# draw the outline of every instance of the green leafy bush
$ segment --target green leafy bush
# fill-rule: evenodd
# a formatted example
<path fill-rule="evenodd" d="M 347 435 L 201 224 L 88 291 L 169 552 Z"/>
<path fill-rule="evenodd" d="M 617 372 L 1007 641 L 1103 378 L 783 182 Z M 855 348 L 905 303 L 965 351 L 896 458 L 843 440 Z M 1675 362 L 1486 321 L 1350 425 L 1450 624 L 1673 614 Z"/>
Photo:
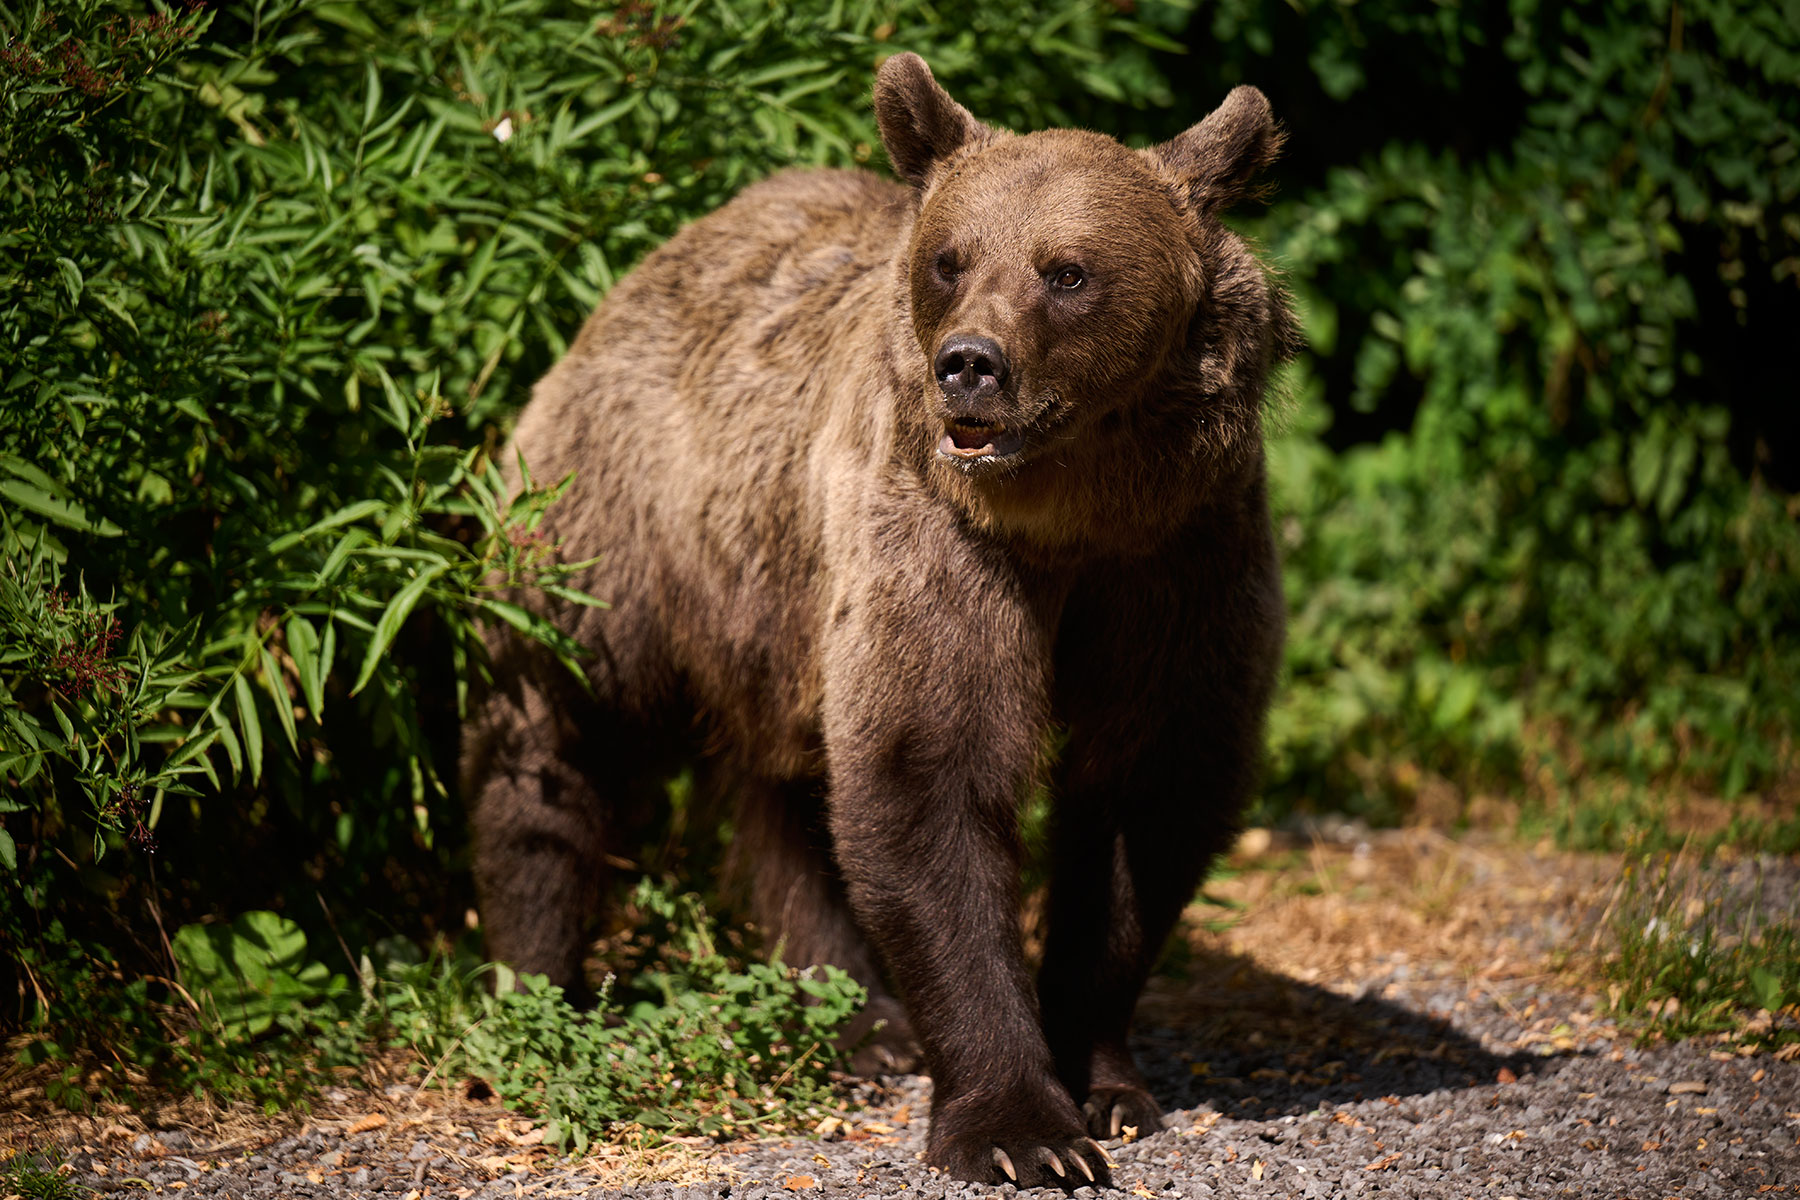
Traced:
<path fill-rule="evenodd" d="M 1289 676 L 1274 718 L 1270 808 L 1347 806 L 1387 818 L 1407 810 L 1433 781 L 1530 797 L 1582 837 L 1617 842 L 1636 816 L 1657 816 L 1668 788 L 1695 788 L 1731 797 L 1790 779 L 1800 718 L 1800 503 L 1790 494 L 1800 475 L 1782 333 L 1800 317 L 1800 93 L 1781 82 L 1800 70 L 1800 31 L 1776 6 L 1492 3 L 1433 9 L 1314 0 L 1285 8 L 1226 2 L 1209 10 L 1221 84 L 1245 78 L 1270 85 L 1293 128 L 1290 196 L 1256 225 L 1296 289 L 1313 348 L 1294 375 L 1295 416 L 1273 459 L 1291 610 Z M 1634 810 L 1608 797 L 1647 796 Z"/>
<path fill-rule="evenodd" d="M 101 1100 L 137 1098 L 149 1090 L 210 1096 L 221 1101 L 247 1101 L 271 1112 L 304 1104 L 316 1081 L 314 1069 L 360 1063 L 370 1034 L 353 1020 L 355 995 L 342 978 L 309 956 L 305 934 L 285 919 L 263 910 L 242 915 L 230 924 L 184 925 L 173 935 L 171 973 L 127 971 L 117 956 L 71 938 L 56 921 L 22 955 L 23 966 L 34 987 L 54 988 L 55 1006 L 40 1006 L 18 1059 L 24 1066 L 44 1068 L 46 1097 L 75 1111 L 88 1110 Z"/>
<path fill-rule="evenodd" d="M 577 1015 L 541 977 L 525 977 L 518 991 L 501 988 L 493 998 L 480 996 L 487 1018 L 461 1038 L 467 1072 L 487 1079 L 508 1105 L 547 1119 L 546 1141 L 579 1151 L 609 1127 L 628 1124 L 655 1134 L 745 1135 L 811 1126 L 834 1100 L 829 1077 L 839 1058 L 831 1039 L 867 998 L 862 987 L 836 967 L 789 969 L 779 961 L 739 963 L 720 952 L 696 897 L 673 897 L 646 882 L 634 893 L 634 904 L 667 923 L 674 940 L 658 943 L 661 962 L 633 979 L 640 999 L 604 995 L 599 1008 Z"/>
<path fill-rule="evenodd" d="M 268 1109 L 302 1105 L 323 1068 L 358 1065 L 379 1045 L 407 1051 L 422 1086 L 485 1079 L 508 1106 L 547 1121 L 546 1141 L 577 1152 L 623 1125 L 650 1136 L 763 1132 L 815 1123 L 819 1105 L 834 1102 L 830 1075 L 840 1062 L 834 1038 L 867 998 L 862 987 L 836 968 L 798 970 L 725 952 L 700 900 L 644 880 L 631 896 L 638 961 L 622 986 L 610 977 L 595 1008 L 577 1012 L 540 976 L 522 976 L 448 952 L 423 960 L 410 942 L 393 938 L 359 960 L 355 986 L 311 957 L 303 931 L 267 910 L 243 914 L 231 922 L 183 926 L 171 938 L 178 978 L 137 979 L 125 985 L 81 974 L 89 965 L 79 959 L 62 973 L 73 1010 L 45 1023 L 49 1034 L 27 1045 L 25 1061 L 60 1066 L 51 1095 L 72 1108 L 87 1108 L 95 1098 L 86 1081 L 97 1077 L 99 1095 L 130 1096 L 147 1087 L 258 1102 Z"/>
<path fill-rule="evenodd" d="M 797 1128 L 817 1122 L 821 1105 L 834 1103 L 830 1076 L 840 1057 L 832 1039 L 867 998 L 862 987 L 836 968 L 796 970 L 782 965 L 778 955 L 763 963 L 721 951 L 716 929 L 698 898 L 644 880 L 632 894 L 630 907 L 641 919 L 631 940 L 642 956 L 622 985 L 609 976 L 596 1008 L 577 1013 L 542 976 L 514 977 L 502 967 L 496 989 L 485 988 L 487 968 L 448 957 L 364 969 L 371 979 L 358 1021 L 396 1046 L 410 1049 L 435 1080 L 484 1079 L 508 1107 L 545 1120 L 547 1142 L 576 1152 L 621 1126 L 656 1138 L 676 1134 L 739 1135 Z"/>

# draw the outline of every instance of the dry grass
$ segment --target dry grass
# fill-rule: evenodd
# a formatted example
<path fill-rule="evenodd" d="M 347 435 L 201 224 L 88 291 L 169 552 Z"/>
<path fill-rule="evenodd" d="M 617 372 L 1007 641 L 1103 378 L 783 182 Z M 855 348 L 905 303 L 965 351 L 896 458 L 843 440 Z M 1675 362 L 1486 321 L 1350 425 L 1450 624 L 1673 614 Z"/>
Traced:
<path fill-rule="evenodd" d="M 1194 948 L 1247 956 L 1266 970 L 1347 993 L 1398 962 L 1434 966 L 1475 978 L 1517 978 L 1544 973 L 1577 948 L 1575 935 L 1618 868 L 1613 856 L 1570 853 L 1479 838 L 1456 841 L 1430 829 L 1406 829 L 1339 843 L 1249 831 L 1229 861 L 1230 875 L 1209 885 L 1208 894 L 1233 903 L 1239 918 L 1217 933 L 1203 928 L 1220 915 L 1217 907 L 1201 905 L 1189 910 Z"/>
<path fill-rule="evenodd" d="M 146 1133 L 180 1130 L 193 1140 L 179 1152 L 200 1162 L 235 1158 L 290 1136 L 301 1137 L 316 1130 L 366 1138 L 373 1153 L 403 1154 L 416 1140 L 483 1177 L 527 1176 L 550 1167 L 580 1170 L 610 1188 L 657 1182 L 690 1183 L 730 1176 L 730 1168 L 703 1161 L 697 1147 L 713 1145 L 708 1139 L 680 1138 L 653 1141 L 640 1130 L 621 1130 L 613 1143 L 593 1146 L 582 1158 L 567 1159 L 543 1143 L 543 1127 L 507 1111 L 484 1084 L 470 1081 L 446 1081 L 421 1090 L 413 1086 L 422 1073 L 411 1053 L 393 1049 L 354 1070 L 341 1068 L 306 1108 L 268 1115 L 248 1105 L 221 1105 L 186 1095 L 148 1094 L 136 1105 L 101 1100 L 90 1113 L 75 1113 L 44 1102 L 42 1087 L 16 1067 L 0 1081 L 13 1106 L 0 1116 L 0 1145 L 21 1148 L 56 1146 L 101 1156 L 161 1157 L 172 1152 L 153 1138 L 142 1152 L 132 1147 Z M 310 1173 L 325 1177 L 343 1172 L 319 1166 Z"/>
<path fill-rule="evenodd" d="M 1205 1025 L 1212 1036 L 1226 1036 L 1245 1011 L 1266 1022 L 1293 1007 L 1292 984 L 1310 985 L 1345 997 L 1379 995 L 1395 979 L 1436 981 L 1460 994 L 1495 994 L 1533 982 L 1577 983 L 1570 967 L 1588 949 L 1586 933 L 1617 865 L 1612 856 L 1575 854 L 1479 837 L 1457 840 L 1423 828 L 1373 833 L 1342 842 L 1250 830 L 1206 892 L 1216 902 L 1191 905 L 1173 953 L 1192 960 L 1151 980 L 1139 1019 L 1174 1027 Z M 1294 1021 L 1309 1019 L 1296 1007 Z"/>

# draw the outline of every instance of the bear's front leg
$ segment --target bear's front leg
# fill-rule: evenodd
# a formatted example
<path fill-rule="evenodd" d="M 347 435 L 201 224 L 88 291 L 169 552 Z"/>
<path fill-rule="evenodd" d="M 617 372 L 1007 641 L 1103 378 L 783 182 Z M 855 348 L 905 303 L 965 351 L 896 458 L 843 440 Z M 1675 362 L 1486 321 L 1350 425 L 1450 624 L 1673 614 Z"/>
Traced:
<path fill-rule="evenodd" d="M 970 1182 L 1072 1187 L 1108 1180 L 1107 1161 L 1054 1068 L 1023 954 L 1019 918 L 1018 801 L 1037 768 L 1045 725 L 1045 653 L 1029 607 L 998 582 L 933 605 L 888 592 L 844 598 L 826 656 L 825 730 L 830 779 L 830 829 L 854 912 L 887 966 L 904 1001 L 935 1085 L 926 1161 Z"/>

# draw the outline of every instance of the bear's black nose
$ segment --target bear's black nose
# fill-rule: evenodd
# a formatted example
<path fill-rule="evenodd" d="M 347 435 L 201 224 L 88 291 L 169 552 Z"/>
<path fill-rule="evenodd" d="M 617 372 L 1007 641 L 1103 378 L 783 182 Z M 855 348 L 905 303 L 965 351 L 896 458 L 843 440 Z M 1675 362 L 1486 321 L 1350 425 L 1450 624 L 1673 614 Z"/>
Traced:
<path fill-rule="evenodd" d="M 991 339 L 977 335 L 957 334 L 945 340 L 935 359 L 935 375 L 945 395 L 952 400 L 971 401 L 989 399 L 999 394 L 1007 381 L 1008 365 L 1001 347 Z"/>

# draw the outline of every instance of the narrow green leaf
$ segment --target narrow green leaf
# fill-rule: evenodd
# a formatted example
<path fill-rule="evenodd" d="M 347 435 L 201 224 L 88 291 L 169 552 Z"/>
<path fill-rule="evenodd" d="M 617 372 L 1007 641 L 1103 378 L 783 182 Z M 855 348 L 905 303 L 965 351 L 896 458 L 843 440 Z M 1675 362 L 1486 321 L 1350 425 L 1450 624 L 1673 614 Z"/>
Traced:
<path fill-rule="evenodd" d="M 403 434 L 411 434 L 411 416 L 410 407 L 401 391 L 384 366 L 376 362 L 375 366 L 396 428 Z"/>
<path fill-rule="evenodd" d="M 360 520 L 364 517 L 384 510 L 387 504 L 382 500 L 368 499 L 347 506 L 333 513 L 302 530 L 287 534 L 269 543 L 264 551 L 269 554 L 278 554 L 319 532 Z"/>
<path fill-rule="evenodd" d="M 53 716 L 61 730 L 66 743 L 72 743 L 76 740 L 74 730 L 70 720 L 63 710 L 61 706 L 53 701 L 48 701 Z"/>
<path fill-rule="evenodd" d="M 58 490 L 55 482 L 47 473 L 25 460 L 11 454 L 0 454 L 0 469 L 17 476 L 45 491 L 54 493 Z"/>
<path fill-rule="evenodd" d="M 260 783 L 263 752 L 263 736 L 251 686 L 246 675 L 241 671 L 234 679 L 234 695 L 252 784 Z"/>
<path fill-rule="evenodd" d="M 78 265 L 73 260 L 59 255 L 56 260 L 59 272 L 68 291 L 71 304 L 78 304 L 84 287 L 83 275 Z"/>
<path fill-rule="evenodd" d="M 213 423 L 213 418 L 200 405 L 193 397 L 182 397 L 174 400 L 174 407 L 179 411 L 191 417 L 200 423 L 209 425 Z"/>
<path fill-rule="evenodd" d="M 217 707 L 210 711 L 211 718 L 215 723 L 220 742 L 224 747 L 232 768 L 234 781 L 242 775 L 243 767 L 243 756 L 242 747 L 236 733 L 231 726 L 229 717 Z"/>
<path fill-rule="evenodd" d="M 486 598 L 478 598 L 477 605 L 493 613 L 506 623 L 523 632 L 529 632 L 537 618 L 520 606 L 510 602 Z"/>
<path fill-rule="evenodd" d="M 374 57 L 365 60 L 366 69 L 365 95 L 362 122 L 362 129 L 367 131 L 373 123 L 382 95 L 382 90 L 379 73 Z"/>
<path fill-rule="evenodd" d="M 265 687 L 269 693 L 275 711 L 291 749 L 297 753 L 297 734 L 294 721 L 292 699 L 289 695 L 277 661 L 266 643 L 260 647 Z"/>
<path fill-rule="evenodd" d="M 286 628 L 288 650 L 295 663 L 302 693 L 315 721 L 322 721 L 324 702 L 322 687 L 323 678 L 329 673 L 330 661 L 321 661 L 319 637 L 311 622 L 299 614 L 290 615 Z"/>
<path fill-rule="evenodd" d="M 581 590 L 550 584 L 538 584 L 537 589 L 546 594 L 576 605 L 604 609 L 611 607 L 610 603 Z"/>
<path fill-rule="evenodd" d="M 605 105 L 574 125 L 568 135 L 570 141 L 578 141 L 599 129 L 611 124 L 632 111 L 643 101 L 645 92 L 634 91 Z"/>
<path fill-rule="evenodd" d="M 441 563 L 424 570 L 398 593 L 379 619 L 356 680 L 351 690 L 352 694 L 359 693 L 372 676 L 410 612 L 435 577 L 448 567 L 448 563 Z"/>
<path fill-rule="evenodd" d="M 124 531 L 118 526 L 103 518 L 96 522 L 89 519 L 82 507 L 51 493 L 18 479 L 0 480 L 0 496 L 61 526 L 108 537 L 117 536 Z"/>

